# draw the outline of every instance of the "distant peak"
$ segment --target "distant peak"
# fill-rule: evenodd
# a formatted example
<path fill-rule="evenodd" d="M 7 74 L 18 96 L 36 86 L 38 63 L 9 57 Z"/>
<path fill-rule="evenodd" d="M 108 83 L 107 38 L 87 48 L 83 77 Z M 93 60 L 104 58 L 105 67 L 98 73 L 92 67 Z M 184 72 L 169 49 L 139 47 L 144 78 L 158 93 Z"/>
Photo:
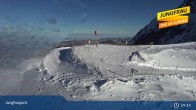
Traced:
<path fill-rule="evenodd" d="M 196 13 L 196 0 L 184 0 L 184 2 L 179 6 L 181 7 L 186 6 L 190 6 L 191 8 L 191 13 Z"/>
<path fill-rule="evenodd" d="M 194 6 L 195 8 L 196 4 L 196 0 L 184 0 L 184 3 L 183 1 L 182 6 L 192 6 L 190 7 Z"/>

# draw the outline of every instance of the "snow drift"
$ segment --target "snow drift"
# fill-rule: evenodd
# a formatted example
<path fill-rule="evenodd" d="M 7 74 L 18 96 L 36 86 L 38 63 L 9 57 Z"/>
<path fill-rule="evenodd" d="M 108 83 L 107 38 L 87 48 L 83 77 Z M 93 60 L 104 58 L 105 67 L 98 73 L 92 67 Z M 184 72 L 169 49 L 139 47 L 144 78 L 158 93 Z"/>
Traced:
<path fill-rule="evenodd" d="M 39 79 L 52 87 L 55 87 L 59 84 L 63 86 L 59 91 L 58 87 L 58 93 L 62 95 L 67 99 L 76 100 L 145 100 L 195 100 L 196 90 L 195 81 L 195 70 L 194 66 L 196 61 L 196 42 L 191 43 L 164 45 L 160 46 L 156 45 L 148 46 L 127 46 L 105 45 L 98 45 L 98 48 L 94 45 L 90 45 L 76 46 L 73 48 L 67 47 L 63 47 L 52 50 L 43 60 L 43 66 L 46 71 L 39 75 Z M 133 76 L 131 73 L 133 68 L 136 70 Z M 175 73 L 173 70 L 179 71 Z M 174 67 L 179 64 L 177 68 Z"/>
<path fill-rule="evenodd" d="M 171 69 L 175 70 L 175 69 L 187 71 L 195 71 L 196 59 L 196 55 L 195 46 L 192 47 L 188 46 L 188 45 L 192 44 L 196 44 L 194 43 L 190 43 L 187 45 L 187 44 L 177 45 L 173 45 L 157 46 L 153 46 L 147 49 L 135 52 L 133 52 L 129 59 L 131 63 L 137 63 L 138 65 L 154 67 L 154 68 L 165 69 Z"/>
<path fill-rule="evenodd" d="M 43 60 L 43 64 L 44 68 L 48 71 L 49 74 L 53 75 L 65 72 L 68 73 L 82 74 L 90 74 L 89 70 L 88 72 L 88 67 L 77 58 L 73 53 L 72 48 L 66 47 L 64 48 L 60 48 L 53 50 L 47 55 L 46 56 Z"/>

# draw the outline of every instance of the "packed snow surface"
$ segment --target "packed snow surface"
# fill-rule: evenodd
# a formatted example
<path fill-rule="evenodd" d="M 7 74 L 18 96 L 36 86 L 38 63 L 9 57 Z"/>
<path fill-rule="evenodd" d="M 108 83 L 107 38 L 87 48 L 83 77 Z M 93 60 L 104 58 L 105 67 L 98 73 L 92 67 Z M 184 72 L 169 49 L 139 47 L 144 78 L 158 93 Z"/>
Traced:
<path fill-rule="evenodd" d="M 34 66 L 22 74 L 22 78 L 18 85 L 11 92 L 1 93 L 2 94 L 17 94 L 30 95 L 34 94 L 39 95 L 63 95 L 68 100 L 196 100 L 195 93 L 196 95 L 196 45 L 195 41 L 190 43 L 167 45 L 152 45 L 130 46 L 104 45 L 84 45 L 72 47 L 64 47 L 53 49 L 41 60 L 41 64 L 38 66 Z"/>
<path fill-rule="evenodd" d="M 66 47 L 58 48 L 53 50 L 44 58 L 43 62 L 43 66 L 47 73 L 44 77 L 52 76 L 54 78 L 45 80 L 52 84 L 52 81 L 58 82 L 60 81 L 65 87 L 65 88 L 73 93 L 75 98 L 89 100 L 195 100 L 196 88 L 195 71 L 196 67 L 196 43 L 184 43 L 186 44 L 164 45 L 157 46 L 159 45 L 133 46 L 126 46 L 104 45 L 98 45 L 97 47 L 94 45 L 87 45 L 72 47 L 74 48 Z"/>

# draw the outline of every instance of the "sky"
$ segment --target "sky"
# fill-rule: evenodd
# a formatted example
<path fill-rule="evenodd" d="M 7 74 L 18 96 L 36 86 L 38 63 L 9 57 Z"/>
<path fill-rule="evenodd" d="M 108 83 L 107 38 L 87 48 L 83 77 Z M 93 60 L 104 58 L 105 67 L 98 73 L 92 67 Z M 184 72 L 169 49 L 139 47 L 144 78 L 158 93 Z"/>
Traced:
<path fill-rule="evenodd" d="M 7 68 L 17 66 L 19 62 L 31 58 L 44 55 L 64 40 L 68 39 L 70 37 L 75 37 L 76 39 L 80 37 L 86 37 L 87 34 L 94 38 L 94 31 L 97 30 L 98 35 L 101 37 L 106 34 L 109 37 L 123 37 L 132 37 L 142 28 L 149 23 L 152 19 L 156 17 L 157 12 L 166 10 L 174 8 L 178 6 L 182 3 L 182 0 L 115 0 L 0 0 L 0 69 L 3 67 Z"/>
<path fill-rule="evenodd" d="M 177 7 L 181 4 L 183 0 L 172 0 L 174 1 L 168 0 L 0 0 L 0 23 L 1 27 L 8 29 L 8 31 L 12 30 L 19 31 L 16 29 L 27 29 L 35 31 L 44 34 L 48 33 L 54 36 L 54 35 L 58 36 L 66 35 L 70 33 L 91 33 L 95 30 L 101 33 L 124 34 L 134 35 L 143 27 L 151 21 L 155 17 L 157 12 L 171 9 Z"/>

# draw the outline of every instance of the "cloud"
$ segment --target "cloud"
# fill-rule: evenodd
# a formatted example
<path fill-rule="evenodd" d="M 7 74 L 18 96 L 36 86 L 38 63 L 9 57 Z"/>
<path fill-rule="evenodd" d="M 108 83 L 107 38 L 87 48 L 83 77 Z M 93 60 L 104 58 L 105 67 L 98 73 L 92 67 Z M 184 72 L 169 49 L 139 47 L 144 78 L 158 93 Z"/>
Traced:
<path fill-rule="evenodd" d="M 84 1 L 78 0 L 73 0 L 74 5 L 78 6 L 82 8 L 86 8 L 87 6 L 87 5 Z"/>
<path fill-rule="evenodd" d="M 49 24 L 57 24 L 57 19 L 55 18 L 50 18 L 46 20 Z"/>
<path fill-rule="evenodd" d="M 7 20 L 11 20 L 11 18 L 12 17 L 8 16 L 3 17 Z"/>
<path fill-rule="evenodd" d="M 57 0 L 54 0 L 52 2 L 55 4 L 57 4 L 61 1 Z"/>
<path fill-rule="evenodd" d="M 84 13 L 81 17 L 81 22 L 83 23 L 87 21 L 88 17 L 88 13 Z"/>

